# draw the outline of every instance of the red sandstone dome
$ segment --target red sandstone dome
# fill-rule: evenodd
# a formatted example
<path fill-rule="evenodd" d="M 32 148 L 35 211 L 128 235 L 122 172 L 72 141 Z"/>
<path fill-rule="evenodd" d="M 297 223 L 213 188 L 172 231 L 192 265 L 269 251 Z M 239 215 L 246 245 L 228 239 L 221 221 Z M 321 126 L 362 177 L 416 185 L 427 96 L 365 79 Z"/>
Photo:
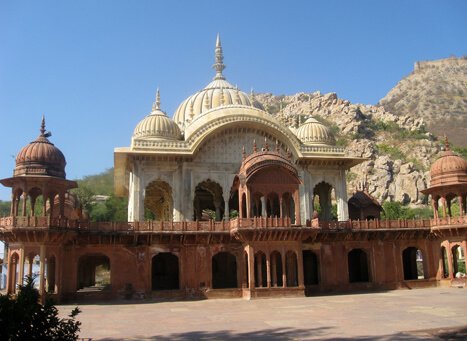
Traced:
<path fill-rule="evenodd" d="M 452 184 L 467 183 L 467 161 L 461 157 L 451 151 L 448 144 L 446 144 L 446 150 L 442 154 L 440 158 L 435 161 L 431 167 L 430 173 L 431 177 L 431 187 L 442 185 Z"/>
<path fill-rule="evenodd" d="M 38 138 L 27 145 L 17 154 L 16 161 L 16 166 L 14 172 L 14 176 L 29 175 L 44 175 L 65 178 L 65 171 L 66 161 L 62 152 L 47 139 L 51 134 L 45 132 L 45 121 L 43 117 L 40 131 L 41 133 Z"/>

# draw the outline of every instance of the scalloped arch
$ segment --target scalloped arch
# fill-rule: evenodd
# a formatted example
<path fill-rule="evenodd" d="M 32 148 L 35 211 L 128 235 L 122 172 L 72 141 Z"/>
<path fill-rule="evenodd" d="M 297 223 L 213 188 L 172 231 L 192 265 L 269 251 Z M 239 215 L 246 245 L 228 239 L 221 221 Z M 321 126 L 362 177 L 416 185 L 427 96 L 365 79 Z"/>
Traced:
<path fill-rule="evenodd" d="M 185 131 L 185 139 L 193 153 L 210 135 L 221 129 L 231 126 L 255 128 L 266 132 L 275 137 L 289 147 L 294 156 L 298 158 L 302 156 L 300 149 L 301 142 L 288 128 L 284 126 L 268 113 L 256 108 L 243 106 L 229 106 L 227 107 L 217 108 L 210 111 L 197 118 Z"/>

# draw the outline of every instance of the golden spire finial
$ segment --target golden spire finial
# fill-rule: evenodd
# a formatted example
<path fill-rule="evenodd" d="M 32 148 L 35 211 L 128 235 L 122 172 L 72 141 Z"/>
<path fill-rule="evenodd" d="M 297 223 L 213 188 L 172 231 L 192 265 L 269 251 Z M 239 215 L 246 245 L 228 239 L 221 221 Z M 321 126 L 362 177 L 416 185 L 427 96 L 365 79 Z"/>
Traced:
<path fill-rule="evenodd" d="M 160 92 L 158 87 L 156 93 L 156 98 L 154 103 L 153 104 L 152 109 L 153 111 L 160 110 Z"/>
<path fill-rule="evenodd" d="M 215 63 L 212 67 L 216 70 L 216 74 L 214 78 L 216 80 L 224 80 L 225 78 L 222 73 L 226 66 L 223 63 L 223 54 L 220 37 L 219 32 L 217 35 L 215 51 Z"/>

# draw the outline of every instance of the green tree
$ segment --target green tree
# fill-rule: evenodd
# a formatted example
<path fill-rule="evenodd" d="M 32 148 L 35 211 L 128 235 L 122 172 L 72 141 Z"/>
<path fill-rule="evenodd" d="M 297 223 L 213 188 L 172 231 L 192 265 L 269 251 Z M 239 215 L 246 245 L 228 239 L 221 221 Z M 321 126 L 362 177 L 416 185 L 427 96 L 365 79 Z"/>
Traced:
<path fill-rule="evenodd" d="M 0 216 L 9 216 L 10 214 L 11 202 L 5 201 L 1 201 L 0 199 Z"/>
<path fill-rule="evenodd" d="M 57 309 L 50 298 L 43 305 L 39 303 L 39 294 L 38 290 L 34 288 L 34 281 L 33 277 L 27 276 L 25 285 L 19 285 L 19 293 L 15 299 L 10 295 L 0 295 L 0 339 L 12 341 L 33 340 L 49 340 L 66 341 L 77 340 L 81 323 L 74 318 L 81 312 L 77 307 L 71 311 L 69 318 L 59 318 Z"/>
<path fill-rule="evenodd" d="M 405 219 L 406 213 L 406 207 L 403 206 L 402 203 L 398 202 L 391 202 L 388 201 L 384 202 L 382 206 L 383 206 L 382 219 L 394 220 L 401 219 Z"/>

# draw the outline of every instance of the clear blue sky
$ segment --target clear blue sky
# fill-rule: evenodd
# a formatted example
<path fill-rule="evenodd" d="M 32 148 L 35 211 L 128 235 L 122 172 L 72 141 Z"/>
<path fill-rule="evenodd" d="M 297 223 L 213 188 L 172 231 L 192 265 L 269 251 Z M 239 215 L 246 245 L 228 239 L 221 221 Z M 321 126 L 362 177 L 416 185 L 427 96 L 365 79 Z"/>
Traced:
<path fill-rule="evenodd" d="M 113 147 L 129 146 L 133 128 L 150 110 L 156 88 L 161 87 L 162 108 L 171 116 L 180 102 L 207 84 L 213 76 L 214 46 L 217 31 L 221 34 L 227 68 L 224 72 L 228 80 L 245 91 L 270 92 L 277 94 L 292 94 L 298 92 L 336 92 L 341 97 L 355 102 L 375 104 L 403 77 L 412 71 L 414 62 L 467 54 L 467 1 L 251 1 L 95 1 L 18 1 L 0 0 L 0 113 L 3 138 L 0 147 L 0 178 L 11 177 L 14 166 L 14 157 L 21 148 L 37 136 L 42 114 L 46 114 L 47 128 L 54 133 L 50 140 L 63 151 L 67 159 L 67 178 L 74 179 L 100 172 L 113 166 Z M 9 200 L 11 190 L 1 187 L 0 200 Z"/>

